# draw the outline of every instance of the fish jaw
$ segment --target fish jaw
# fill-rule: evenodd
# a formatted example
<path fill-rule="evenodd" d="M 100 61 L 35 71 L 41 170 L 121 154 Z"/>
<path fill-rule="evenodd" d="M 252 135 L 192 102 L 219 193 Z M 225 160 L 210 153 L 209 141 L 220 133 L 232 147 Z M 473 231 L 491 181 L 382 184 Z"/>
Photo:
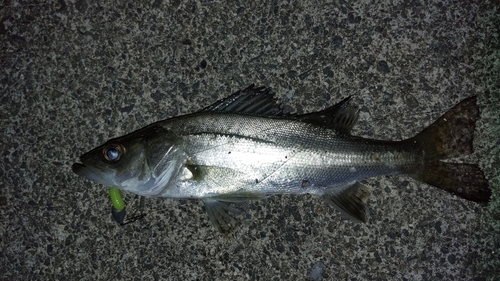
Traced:
<path fill-rule="evenodd" d="M 101 184 L 107 187 L 119 188 L 120 190 L 132 192 L 142 196 L 153 197 L 162 190 L 155 185 L 156 181 L 153 177 L 144 178 L 140 180 L 136 177 L 124 178 L 126 177 L 121 176 L 116 172 L 112 170 L 107 170 L 102 167 L 97 167 L 90 165 L 87 166 L 81 163 L 76 163 L 72 165 L 72 171 L 79 176 L 96 183 Z"/>
<path fill-rule="evenodd" d="M 72 171 L 79 176 L 84 178 L 90 181 L 94 182 L 110 187 L 117 187 L 117 183 L 113 180 L 114 178 L 114 173 L 111 171 L 104 171 L 90 167 L 89 167 L 84 164 L 80 163 L 76 163 L 72 165 Z"/>

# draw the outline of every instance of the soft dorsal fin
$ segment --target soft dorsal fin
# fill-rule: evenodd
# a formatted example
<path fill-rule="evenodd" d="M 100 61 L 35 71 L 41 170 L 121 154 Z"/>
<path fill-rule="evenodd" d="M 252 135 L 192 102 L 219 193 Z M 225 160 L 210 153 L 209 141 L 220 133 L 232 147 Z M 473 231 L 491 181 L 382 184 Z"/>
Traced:
<path fill-rule="evenodd" d="M 274 97 L 274 92 L 272 92 L 270 88 L 260 87 L 255 88 L 253 84 L 247 88 L 239 91 L 224 99 L 220 100 L 200 111 L 205 112 L 209 111 L 218 112 L 251 114 L 263 116 L 279 116 L 283 115 L 283 111 Z"/>
<path fill-rule="evenodd" d="M 357 121 L 359 116 L 357 111 L 354 107 L 349 104 L 351 97 L 348 97 L 340 102 L 321 111 L 300 115 L 296 116 L 296 118 L 304 122 L 313 124 L 327 128 L 335 130 L 342 133 L 349 134 L 352 128 Z"/>

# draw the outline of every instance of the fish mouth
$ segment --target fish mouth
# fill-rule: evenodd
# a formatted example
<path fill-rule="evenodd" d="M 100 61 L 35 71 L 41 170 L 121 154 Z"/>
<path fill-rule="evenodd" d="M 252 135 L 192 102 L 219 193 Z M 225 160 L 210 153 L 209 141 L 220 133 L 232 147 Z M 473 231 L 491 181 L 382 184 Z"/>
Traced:
<path fill-rule="evenodd" d="M 72 166 L 72 171 L 76 174 L 82 176 L 83 172 L 86 168 L 86 166 L 84 164 L 80 163 L 74 163 Z"/>
<path fill-rule="evenodd" d="M 110 174 L 110 171 L 102 170 L 92 165 L 87 166 L 82 163 L 74 163 L 71 168 L 74 173 L 83 178 L 89 181 L 108 186 L 112 187 L 116 185 L 113 180 L 113 173 Z"/>
<path fill-rule="evenodd" d="M 88 180 L 100 183 L 102 182 L 102 180 L 99 174 L 95 171 L 81 163 L 74 163 L 72 166 L 72 171 L 79 176 Z"/>

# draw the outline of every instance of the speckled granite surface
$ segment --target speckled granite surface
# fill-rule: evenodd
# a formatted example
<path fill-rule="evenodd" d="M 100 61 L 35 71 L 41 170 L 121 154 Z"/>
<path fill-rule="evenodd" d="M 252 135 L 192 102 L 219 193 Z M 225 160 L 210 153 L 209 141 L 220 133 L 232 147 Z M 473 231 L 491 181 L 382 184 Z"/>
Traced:
<path fill-rule="evenodd" d="M 2 150 L 0 165 L 0 280 L 430 280 L 494 280 L 500 266 L 499 130 L 499 13 L 489 1 L 351 1 L 280 2 L 276 1 L 202 1 L 185 4 L 180 1 L 90 1 L 86 0 L 30 1 L 5 1 L 0 8 L 0 70 Z M 383 177 L 367 181 L 374 191 L 369 201 L 369 222 L 362 225 L 345 220 L 315 197 L 276 196 L 248 205 L 248 212 L 240 217 L 243 223 L 234 239 L 223 239 L 210 224 L 199 201 L 145 199 L 146 218 L 121 228 L 110 218 L 107 188 L 78 179 L 70 168 L 80 154 L 106 141 L 161 119 L 195 111 L 252 83 L 273 87 L 282 103 L 289 109 L 301 112 L 321 109 L 351 94 L 361 110 L 361 118 L 353 133 L 367 137 L 398 140 L 414 135 L 463 98 L 478 94 L 484 117 L 479 121 L 476 145 L 478 157 L 491 182 L 494 194 L 491 204 L 484 208 L 405 177 Z M 127 194 L 128 210 L 137 208 L 139 199 Z"/>

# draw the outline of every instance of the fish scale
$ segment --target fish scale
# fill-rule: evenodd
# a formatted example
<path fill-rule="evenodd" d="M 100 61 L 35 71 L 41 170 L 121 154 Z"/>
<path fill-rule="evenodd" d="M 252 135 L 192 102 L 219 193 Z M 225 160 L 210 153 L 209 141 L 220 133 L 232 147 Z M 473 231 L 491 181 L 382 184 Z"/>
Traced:
<path fill-rule="evenodd" d="M 324 189 L 329 186 L 336 186 L 359 179 L 381 175 L 396 174 L 404 170 L 402 165 L 415 162 L 416 152 L 396 153 L 402 149 L 402 144 L 395 142 L 371 142 L 367 144 L 366 140 L 340 135 L 333 130 L 325 131 L 305 123 L 294 124 L 291 128 L 285 127 L 290 121 L 279 119 L 271 119 L 255 116 L 243 116 L 226 113 L 222 118 L 214 119 L 212 115 L 205 119 L 203 115 L 176 120 L 171 124 L 162 124 L 165 129 L 181 136 L 183 140 L 182 148 L 195 164 L 206 166 L 230 168 L 256 179 L 258 183 L 253 182 L 255 186 L 241 187 L 248 191 L 255 191 L 263 193 L 283 193 L 298 194 L 318 192 L 310 188 L 306 190 L 297 183 L 307 179 L 313 187 Z M 176 194 L 176 198 L 186 196 L 185 194 Z M 238 123 L 246 125 L 239 127 L 233 126 Z M 188 196 L 202 198 L 193 194 Z M 353 165 L 359 166 L 352 171 Z M 299 172 L 296 167 L 302 167 Z M 393 157 L 400 154 L 399 158 Z M 284 188 L 284 182 L 288 182 Z"/>

